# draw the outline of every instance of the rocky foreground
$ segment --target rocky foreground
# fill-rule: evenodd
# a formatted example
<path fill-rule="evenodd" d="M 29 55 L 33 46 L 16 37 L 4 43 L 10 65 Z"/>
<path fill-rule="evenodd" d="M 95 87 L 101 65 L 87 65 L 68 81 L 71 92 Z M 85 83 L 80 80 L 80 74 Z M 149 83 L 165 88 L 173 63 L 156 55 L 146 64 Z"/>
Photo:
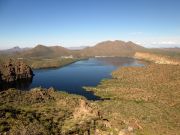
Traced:
<path fill-rule="evenodd" d="M 5 62 L 0 64 L 0 83 L 7 82 L 12 82 L 18 80 L 24 79 L 28 79 L 33 77 L 33 72 L 30 67 L 23 62 L 21 61 L 17 61 L 10 59 L 9 60 Z"/>
<path fill-rule="evenodd" d="M 96 124 L 100 118 L 100 116 L 97 109 L 93 103 L 88 102 L 85 98 L 78 96 L 55 91 L 53 88 L 48 89 L 36 88 L 29 91 L 21 91 L 13 89 L 10 89 L 6 91 L 0 92 L 0 134 L 21 135 L 48 135 L 52 134 L 56 135 L 60 134 L 62 135 L 77 134 L 81 135 L 82 134 L 87 135 L 91 134 L 95 134 Z"/>

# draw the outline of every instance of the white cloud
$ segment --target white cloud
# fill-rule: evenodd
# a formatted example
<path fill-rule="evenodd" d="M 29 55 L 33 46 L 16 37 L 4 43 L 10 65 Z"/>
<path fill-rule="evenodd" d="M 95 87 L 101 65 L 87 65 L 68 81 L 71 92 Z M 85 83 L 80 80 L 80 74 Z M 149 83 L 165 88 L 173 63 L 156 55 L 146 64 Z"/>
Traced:
<path fill-rule="evenodd" d="M 159 45 L 157 44 L 163 45 L 161 44 L 166 45 L 172 45 L 179 44 L 177 42 L 173 41 L 160 41 L 158 42 L 153 42 L 150 44 L 154 44 Z"/>
<path fill-rule="evenodd" d="M 160 37 L 150 38 L 146 38 L 136 39 L 135 42 L 143 46 L 153 48 L 157 48 L 161 47 L 165 48 L 180 47 L 180 37 L 178 36 L 176 37 Z"/>

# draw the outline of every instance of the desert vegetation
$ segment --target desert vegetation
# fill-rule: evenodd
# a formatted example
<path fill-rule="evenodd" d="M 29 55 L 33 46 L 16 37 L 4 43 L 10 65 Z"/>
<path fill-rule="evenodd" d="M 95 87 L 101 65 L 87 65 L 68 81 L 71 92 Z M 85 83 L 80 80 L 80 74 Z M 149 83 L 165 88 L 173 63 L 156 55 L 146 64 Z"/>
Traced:
<path fill-rule="evenodd" d="M 95 130 L 95 122 L 100 118 L 98 114 L 97 108 L 92 103 L 88 102 L 85 98 L 78 96 L 61 92 L 57 92 L 53 88 L 47 89 L 35 88 L 29 91 L 21 91 L 14 89 L 8 89 L 10 90 L 0 92 L 0 133 L 3 134 L 21 135 L 28 134 L 34 135 L 41 134 L 45 135 L 54 134 L 60 134 L 64 135 L 75 134 L 94 134 Z"/>
<path fill-rule="evenodd" d="M 44 59 L 38 58 L 33 58 L 31 59 L 24 59 L 23 61 L 29 65 L 32 69 L 36 69 L 49 68 L 56 68 L 64 66 L 70 64 L 79 60 L 81 59 L 69 58 L 58 58 L 46 59 L 42 58 Z"/>
<path fill-rule="evenodd" d="M 35 88 L 28 91 L 23 91 L 12 89 L 0 92 L 0 117 L 1 115 L 0 124 L 0 132 L 4 134 L 83 134 L 87 134 L 110 135 L 108 134 L 119 135 L 133 134 L 142 135 L 162 135 L 160 134 L 169 135 L 179 135 L 179 109 L 180 99 L 179 95 L 180 79 L 180 66 L 174 65 L 163 65 L 151 64 L 144 67 L 124 67 L 117 70 L 112 73 L 113 79 L 104 80 L 96 87 L 86 87 L 86 90 L 93 91 L 96 95 L 101 97 L 101 100 L 95 101 L 88 101 L 83 97 L 62 92 L 57 91 L 52 88 L 47 89 L 39 88 Z"/>
<path fill-rule="evenodd" d="M 14 57 L 5 55 L 5 56 L 0 55 L 0 65 L 2 65 L 11 59 L 14 61 L 18 62 L 22 62 L 26 64 L 32 68 L 32 69 L 36 69 L 51 68 L 56 68 L 64 66 L 70 64 L 79 60 L 82 60 L 79 58 L 59 58 L 61 57 L 55 58 L 37 58 L 39 57 L 31 58 L 19 58 L 15 56 Z"/>
<path fill-rule="evenodd" d="M 180 120 L 179 116 L 180 100 L 179 94 L 180 80 L 180 66 L 166 65 L 161 65 L 154 64 L 144 67 L 125 67 L 117 70 L 112 73 L 113 78 L 108 80 L 103 80 L 99 86 L 95 87 L 86 87 L 86 89 L 95 92 L 95 94 L 107 100 L 101 101 L 96 102 L 99 107 L 103 117 L 107 120 L 107 124 L 106 128 L 102 129 L 102 134 L 107 134 L 111 133 L 115 135 L 118 134 L 122 135 L 126 134 L 149 135 L 170 135 L 176 135 L 180 134 L 179 129 Z"/>

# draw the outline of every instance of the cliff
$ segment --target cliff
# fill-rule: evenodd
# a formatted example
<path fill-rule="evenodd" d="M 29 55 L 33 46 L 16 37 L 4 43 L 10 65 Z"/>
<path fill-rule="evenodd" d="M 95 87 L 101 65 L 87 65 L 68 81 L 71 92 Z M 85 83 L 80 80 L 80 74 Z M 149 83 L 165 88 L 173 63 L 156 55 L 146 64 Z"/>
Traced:
<path fill-rule="evenodd" d="M 146 61 L 151 61 L 158 64 L 169 64 L 176 65 L 180 65 L 180 59 L 176 58 L 172 58 L 167 56 L 163 56 L 161 55 L 155 54 L 144 52 L 136 52 L 134 56 L 135 58 L 139 59 L 148 60 Z"/>
<path fill-rule="evenodd" d="M 32 78 L 33 76 L 33 72 L 30 67 L 23 62 L 21 61 L 15 61 L 11 59 L 6 62 L 0 65 L 0 82 L 12 82 L 17 80 L 24 79 Z"/>

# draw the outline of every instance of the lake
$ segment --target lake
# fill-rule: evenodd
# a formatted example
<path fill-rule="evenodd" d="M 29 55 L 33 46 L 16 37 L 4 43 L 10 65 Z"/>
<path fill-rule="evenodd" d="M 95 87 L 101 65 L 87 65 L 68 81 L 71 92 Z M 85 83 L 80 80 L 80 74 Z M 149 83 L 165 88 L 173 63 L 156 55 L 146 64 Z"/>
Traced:
<path fill-rule="evenodd" d="M 11 84 L 5 87 L 14 87 L 23 90 L 27 90 L 31 88 L 38 87 L 42 86 L 40 87 L 46 88 L 53 87 L 56 89 L 70 93 L 81 95 L 85 97 L 90 100 L 95 100 L 99 98 L 96 96 L 91 92 L 85 91 L 82 86 L 97 86 L 100 82 L 102 79 L 106 79 L 111 78 L 111 72 L 116 69 L 120 67 L 127 66 L 141 66 L 145 65 L 141 62 L 135 59 L 129 58 L 114 57 L 110 57 L 108 58 L 92 58 L 85 60 L 78 61 L 69 65 L 60 68 L 50 69 L 43 69 L 35 70 L 33 71 L 35 75 L 32 80 L 21 81 Z"/>

